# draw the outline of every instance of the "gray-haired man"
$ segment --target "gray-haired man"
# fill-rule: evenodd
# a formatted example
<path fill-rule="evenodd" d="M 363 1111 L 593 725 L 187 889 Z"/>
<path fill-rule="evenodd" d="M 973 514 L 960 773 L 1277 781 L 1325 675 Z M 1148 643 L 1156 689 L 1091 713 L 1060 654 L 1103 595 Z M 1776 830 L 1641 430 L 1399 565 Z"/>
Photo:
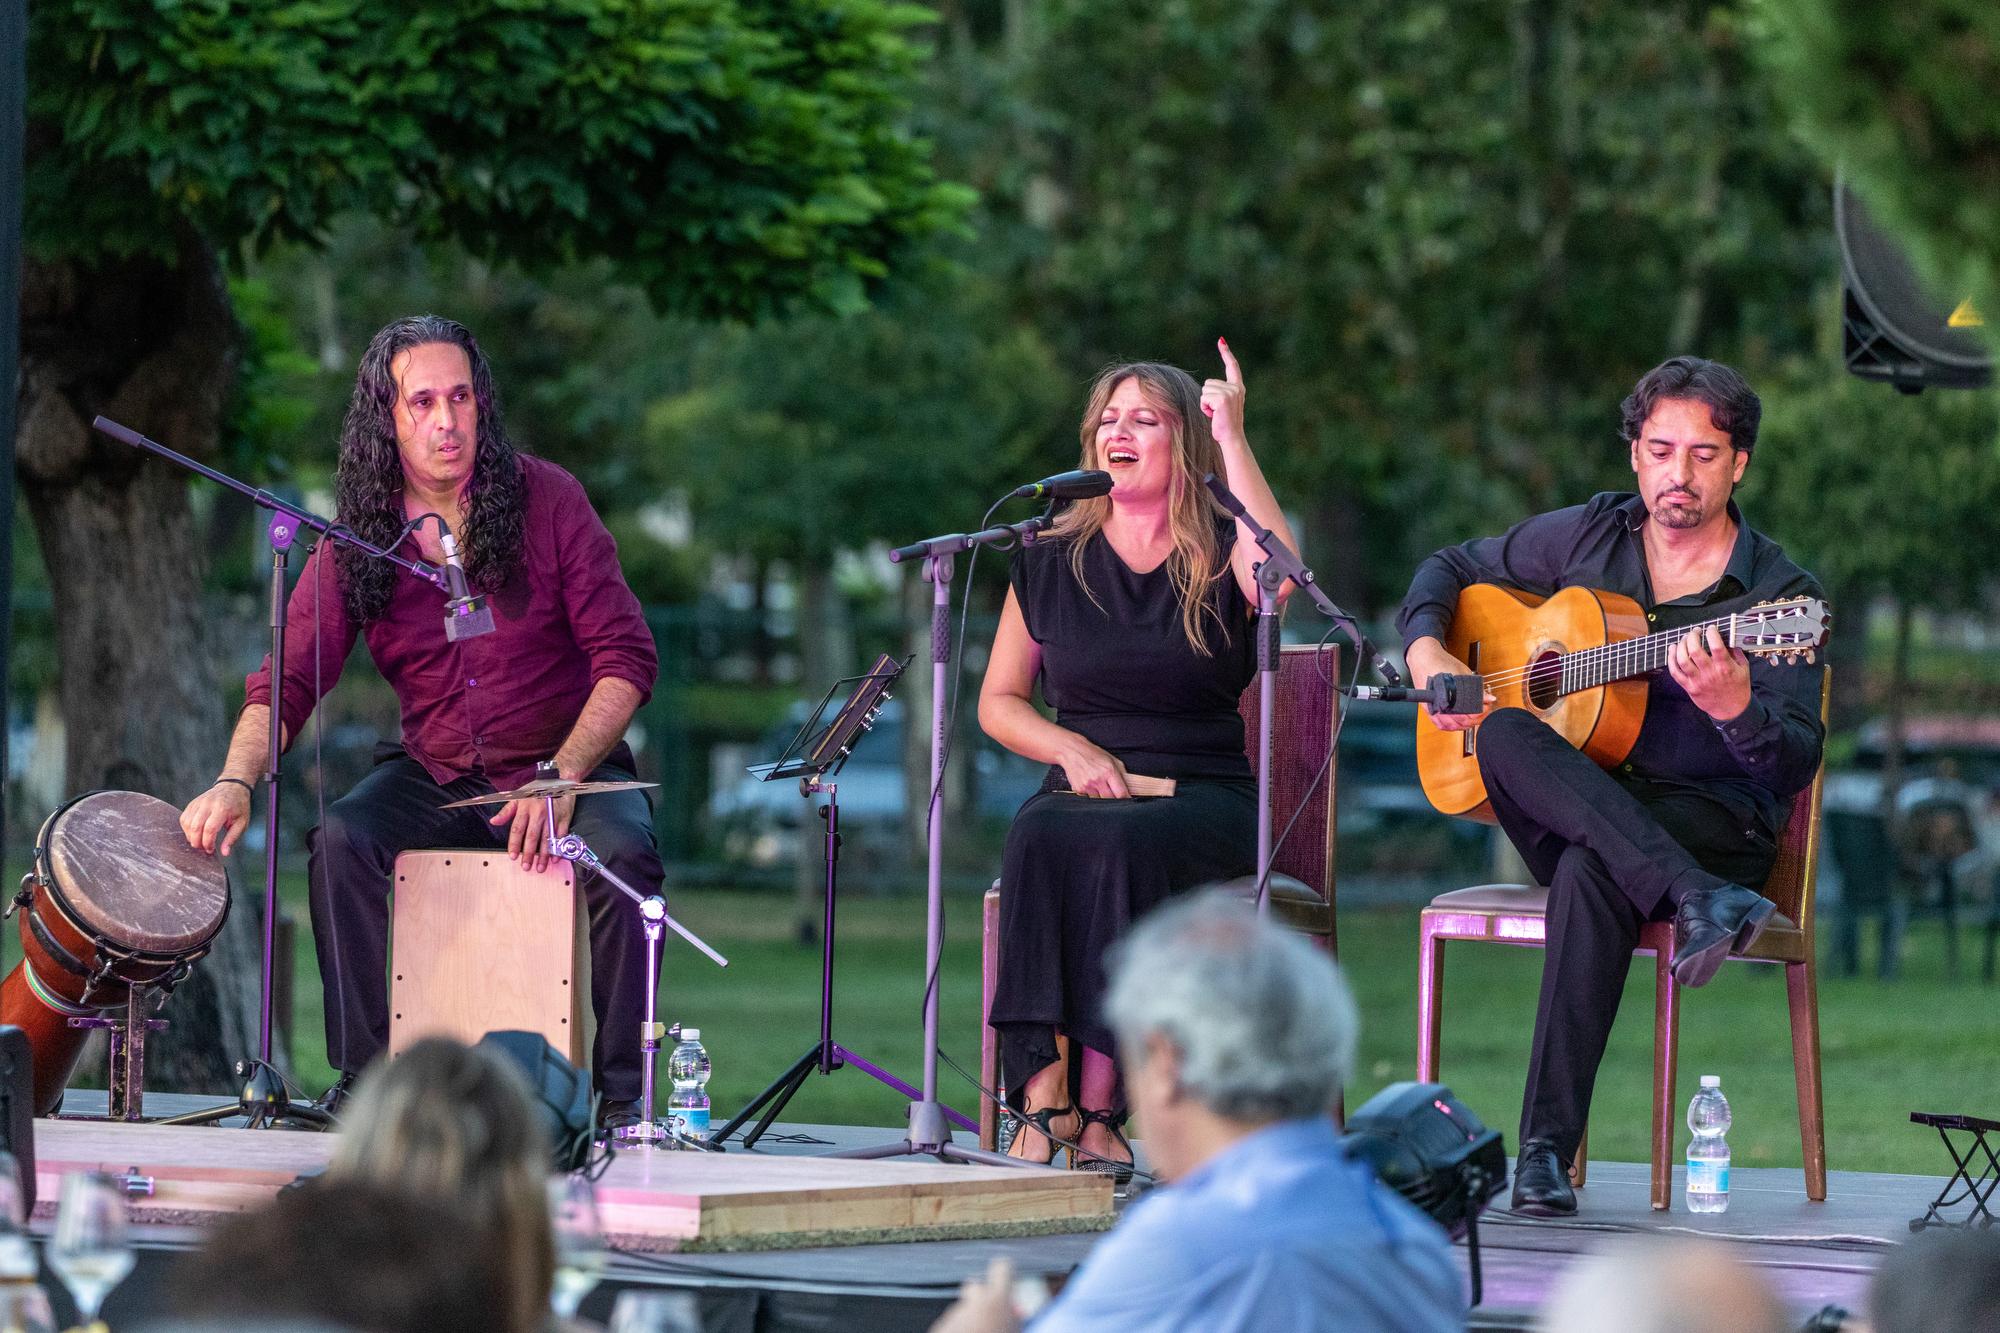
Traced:
<path fill-rule="evenodd" d="M 1106 1015 L 1120 1045 L 1129 1093 L 1154 1170 L 1172 1184 L 1137 1202 L 1033 1324 L 1035 1333 L 1109 1329 L 1132 1331 L 1328 1330 L 1427 1333 L 1465 1328 L 1463 1287 L 1442 1230 L 1346 1156 L 1329 1114 L 1352 1061 L 1358 1029 L 1353 1002 L 1335 966 L 1309 945 L 1221 895 L 1205 895 L 1165 907 L 1136 927 L 1114 952 Z M 1020 1327 L 1009 1302 L 1009 1274 L 998 1264 L 985 1283 L 973 1283 L 933 1333 L 984 1333 Z"/>

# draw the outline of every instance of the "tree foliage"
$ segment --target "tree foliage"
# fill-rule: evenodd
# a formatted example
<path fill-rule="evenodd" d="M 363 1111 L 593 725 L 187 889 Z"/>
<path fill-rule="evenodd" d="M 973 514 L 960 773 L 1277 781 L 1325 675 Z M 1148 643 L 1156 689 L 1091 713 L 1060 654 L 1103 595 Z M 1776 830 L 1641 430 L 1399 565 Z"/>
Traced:
<path fill-rule="evenodd" d="M 1287 501 L 1305 513 L 1322 575 L 1374 607 L 1397 598 L 1417 557 L 1440 543 L 1619 481 L 1625 455 L 1615 436 L 1617 401 L 1644 369 L 1674 352 L 1699 351 L 1760 371 L 1809 346 L 1816 309 L 1800 296 L 1830 264 L 1822 171 L 1786 134 L 1729 9 L 1698 3 L 1526 0 L 1471 6 L 1436 0 L 1047 0 L 990 43 L 949 51 L 940 96 L 971 88 L 955 109 L 987 133 L 937 132 L 954 172 L 986 190 L 1016 290 L 1067 364 L 1086 370 L 1115 356 L 1158 356 L 1210 374 L 1215 336 L 1225 333 L 1245 362 L 1252 441 Z M 992 57 L 1008 62 L 1014 98 L 997 98 L 964 70 Z"/>
<path fill-rule="evenodd" d="M 1954 301 L 1969 296 L 1984 317 L 1986 337 L 2000 350 L 2000 101 L 2000 9 L 1988 0 L 1913 0 L 1888 6 L 1861 0 L 1755 0 L 1763 36 L 1760 48 L 1780 96 L 1812 147 L 1845 172 L 1877 218 L 1908 247 L 1921 272 Z"/>
<path fill-rule="evenodd" d="M 1788 551 L 1845 600 L 1856 630 L 1865 597 L 1888 596 L 1911 607 L 1947 612 L 1977 609 L 1994 582 L 1991 554 L 1983 535 L 2000 509 L 2000 456 L 1992 446 L 2000 431 L 2000 398 L 1990 391 L 1902 395 L 1846 375 L 1828 375 L 1822 362 L 1774 392 L 1744 494 L 1762 524 L 1783 535 Z"/>
<path fill-rule="evenodd" d="M 73 0 L 32 9 L 30 118 L 38 128 L 28 182 L 28 237 L 40 255 L 172 253 L 183 223 L 225 253 L 282 239 L 319 239 L 331 217 L 356 208 L 406 225 L 422 238 L 452 238 L 480 255 L 538 266 L 590 257 L 609 258 L 661 306 L 707 315 L 757 316 L 798 303 L 852 310 L 908 241 L 956 224 L 964 192 L 935 180 L 925 147 L 900 121 L 919 57 L 908 36 L 926 11 L 886 0 L 482 0 L 450 6 L 413 6 L 380 0 L 212 0 L 192 4 Z"/>

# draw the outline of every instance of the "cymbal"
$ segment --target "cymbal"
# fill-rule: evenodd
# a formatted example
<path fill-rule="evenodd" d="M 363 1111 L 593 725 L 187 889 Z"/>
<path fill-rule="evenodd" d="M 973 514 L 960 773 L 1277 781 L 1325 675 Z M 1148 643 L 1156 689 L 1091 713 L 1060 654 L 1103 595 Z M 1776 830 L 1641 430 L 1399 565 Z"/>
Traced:
<path fill-rule="evenodd" d="M 659 783 L 634 781 L 574 781 L 559 779 L 537 779 L 515 789 L 449 803 L 438 808 L 447 809 L 502 804 L 521 799 L 572 796 L 659 787 Z"/>

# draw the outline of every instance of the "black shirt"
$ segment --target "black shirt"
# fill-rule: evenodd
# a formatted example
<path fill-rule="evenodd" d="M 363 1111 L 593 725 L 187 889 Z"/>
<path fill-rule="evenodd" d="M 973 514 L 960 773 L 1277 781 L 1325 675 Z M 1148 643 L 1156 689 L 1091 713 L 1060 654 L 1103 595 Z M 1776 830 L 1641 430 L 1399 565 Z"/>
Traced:
<path fill-rule="evenodd" d="M 1498 537 L 1478 539 L 1434 553 L 1417 570 L 1396 623 L 1406 646 L 1425 635 L 1445 639 L 1461 588 L 1476 582 L 1499 583 L 1543 596 L 1579 585 L 1622 594 L 1644 606 L 1653 631 L 1675 629 L 1751 607 L 1755 603 L 1799 596 L 1824 597 L 1816 581 L 1788 559 L 1776 543 L 1749 528 L 1732 500 L 1728 511 L 1738 531 L 1724 574 L 1705 591 L 1656 603 L 1644 554 L 1642 531 L 1649 514 L 1640 495 L 1602 492 L 1584 504 L 1529 518 Z M 1821 667 L 1751 655 L 1751 703 L 1738 718 L 1718 724 L 1699 708 L 1666 670 L 1652 673 L 1647 711 L 1639 736 L 1617 776 L 1624 782 L 1699 788 L 1758 821 L 1766 835 L 1775 832 L 1790 797 L 1810 784 L 1820 762 L 1825 733 L 1820 716 Z"/>
<path fill-rule="evenodd" d="M 1072 573 L 1068 540 L 1046 539 L 1018 551 L 1011 567 L 1011 582 L 1029 634 L 1042 649 L 1040 686 L 1059 723 L 1119 758 L 1131 772 L 1180 780 L 1249 780 L 1239 699 L 1255 674 L 1251 610 L 1229 563 L 1237 525 L 1219 524 L 1220 568 L 1210 601 L 1218 615 L 1206 617 L 1208 657 L 1195 652 L 1183 631 L 1181 603 L 1165 564 L 1142 574 L 1130 568 L 1100 533 L 1084 549 L 1085 590 Z"/>

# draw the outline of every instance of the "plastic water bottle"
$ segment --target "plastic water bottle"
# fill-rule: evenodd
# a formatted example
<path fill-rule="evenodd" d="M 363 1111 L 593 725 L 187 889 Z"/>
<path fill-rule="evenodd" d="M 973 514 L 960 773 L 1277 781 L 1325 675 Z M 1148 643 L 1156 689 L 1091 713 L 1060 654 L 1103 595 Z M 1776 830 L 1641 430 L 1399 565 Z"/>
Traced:
<path fill-rule="evenodd" d="M 1731 1123 L 1730 1108 L 1721 1090 L 1719 1075 L 1702 1075 L 1700 1090 L 1691 1101 L 1687 1113 L 1687 1122 L 1693 1136 L 1687 1150 L 1686 1167 L 1686 1201 L 1692 1213 L 1723 1213 L 1728 1207 L 1730 1151 L 1726 1141 L 1726 1133 Z"/>
<path fill-rule="evenodd" d="M 711 1073 L 710 1058 L 701 1043 L 699 1029 L 683 1027 L 680 1032 L 680 1041 L 669 1056 L 668 1075 L 673 1086 L 668 1103 L 668 1125 L 673 1132 L 705 1139 L 710 1129 L 710 1100 L 705 1088 Z"/>

